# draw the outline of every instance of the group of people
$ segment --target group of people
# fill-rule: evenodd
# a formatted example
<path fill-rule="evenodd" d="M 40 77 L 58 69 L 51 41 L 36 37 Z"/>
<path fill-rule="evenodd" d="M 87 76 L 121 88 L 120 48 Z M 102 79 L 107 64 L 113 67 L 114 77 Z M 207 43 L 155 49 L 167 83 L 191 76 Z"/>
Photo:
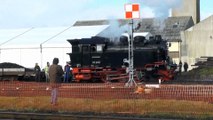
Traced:
<path fill-rule="evenodd" d="M 46 82 L 49 82 L 50 83 L 51 91 L 51 104 L 53 105 L 57 105 L 58 94 L 58 90 L 60 86 L 60 84 L 62 81 L 63 76 L 64 74 L 64 78 L 63 82 L 68 82 L 72 79 L 71 72 L 72 69 L 68 61 L 66 65 L 65 64 L 64 70 L 63 70 L 61 65 L 58 65 L 59 61 L 59 59 L 58 58 L 54 58 L 51 66 L 49 62 L 47 62 L 47 66 L 44 69 L 45 74 Z M 34 69 L 36 75 L 35 79 L 38 81 L 40 81 L 41 73 L 40 75 L 41 71 L 41 70 L 38 64 L 39 63 L 36 63 Z"/>
<path fill-rule="evenodd" d="M 50 64 L 48 61 L 47 64 L 43 70 L 43 74 L 42 76 L 40 65 L 39 67 L 38 63 L 36 63 L 34 68 L 35 76 L 35 81 L 36 81 L 40 82 L 43 77 L 45 77 L 46 82 L 49 82 L 49 70 Z M 67 83 L 72 82 L 72 73 L 71 75 L 72 68 L 69 63 L 68 61 L 64 67 L 64 75 L 62 80 L 61 78 L 61 82 Z"/>
<path fill-rule="evenodd" d="M 182 71 L 182 65 L 184 69 L 184 72 L 187 72 L 188 68 L 188 63 L 186 62 L 185 61 L 183 66 L 182 61 L 180 61 L 179 64 L 179 73 L 183 72 Z"/>

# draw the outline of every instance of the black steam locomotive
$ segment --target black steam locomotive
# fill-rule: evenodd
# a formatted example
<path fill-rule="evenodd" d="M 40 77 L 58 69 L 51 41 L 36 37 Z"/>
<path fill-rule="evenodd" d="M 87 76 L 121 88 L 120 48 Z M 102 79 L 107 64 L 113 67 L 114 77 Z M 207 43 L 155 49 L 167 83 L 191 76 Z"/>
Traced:
<path fill-rule="evenodd" d="M 128 78 L 128 76 L 121 77 L 120 75 L 126 74 L 124 68 L 128 68 L 128 53 L 128 43 L 130 39 L 128 35 L 122 35 L 119 40 L 115 41 L 111 41 L 110 39 L 96 36 L 91 38 L 76 39 L 68 40 L 68 41 L 72 46 L 72 53 L 69 53 L 71 64 L 73 68 L 72 72 L 75 80 L 79 82 L 82 80 L 97 80 L 108 81 L 110 76 L 117 76 L 111 79 L 112 80 L 117 79 Z M 169 73 L 173 73 L 167 68 L 166 64 L 168 63 L 168 47 L 167 42 L 162 39 L 160 35 L 157 35 L 148 39 L 143 36 L 134 36 L 133 42 L 134 46 L 133 53 L 134 51 L 134 67 L 135 69 L 143 72 L 146 77 L 150 73 L 149 75 L 157 74 L 158 79 L 170 80 L 174 76 Z M 115 73 L 117 75 L 111 75 Z"/>
<path fill-rule="evenodd" d="M 98 67 L 105 67 L 118 68 L 125 64 L 124 62 L 126 58 L 127 60 L 128 58 L 128 36 L 121 36 L 119 41 L 118 42 L 114 41 L 110 41 L 108 38 L 98 37 L 97 36 L 89 39 L 83 39 L 67 40 L 71 43 L 72 47 L 72 53 L 69 53 L 71 61 L 71 65 L 74 67 L 89 67 L 93 66 Z M 151 36 L 149 40 L 147 40 L 142 36 L 138 36 L 134 37 L 134 67 L 144 67 L 146 64 L 155 62 L 160 61 L 166 61 L 168 57 L 168 53 L 167 42 L 162 39 L 160 35 L 156 35 L 158 36 L 152 37 Z"/>

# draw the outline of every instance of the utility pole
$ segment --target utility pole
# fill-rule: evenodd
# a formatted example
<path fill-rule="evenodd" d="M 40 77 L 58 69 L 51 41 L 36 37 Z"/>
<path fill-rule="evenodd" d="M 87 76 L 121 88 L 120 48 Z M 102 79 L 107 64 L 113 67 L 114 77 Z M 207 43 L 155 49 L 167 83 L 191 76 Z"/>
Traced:
<path fill-rule="evenodd" d="M 49 41 L 55 38 L 63 33 L 72 27 L 73 26 L 69 26 L 69 27 L 61 31 L 53 36 L 52 36 L 46 40 L 41 43 L 40 44 L 40 59 L 41 65 L 39 66 L 43 67 L 43 51 L 44 49 L 43 44 L 44 44 Z"/>
<path fill-rule="evenodd" d="M 43 61 L 43 57 L 42 50 L 43 52 L 42 48 L 43 50 L 42 46 L 42 42 L 40 45 L 40 63 L 41 61 L 40 65 L 42 69 L 43 68 L 43 64 L 42 66 Z"/>

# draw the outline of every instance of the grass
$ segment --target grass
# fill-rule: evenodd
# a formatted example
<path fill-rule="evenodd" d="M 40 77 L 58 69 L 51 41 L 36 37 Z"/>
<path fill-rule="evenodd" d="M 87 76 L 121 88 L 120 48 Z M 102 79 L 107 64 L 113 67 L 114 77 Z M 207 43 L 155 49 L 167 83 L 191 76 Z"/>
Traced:
<path fill-rule="evenodd" d="M 200 68 L 196 68 L 188 72 L 187 74 L 192 75 L 196 74 L 202 76 L 208 76 L 213 74 L 213 67 L 198 67 Z"/>
<path fill-rule="evenodd" d="M 174 118 L 181 118 L 186 119 L 190 118 L 197 119 L 213 119 L 213 105 L 209 103 L 203 102 L 184 101 L 172 100 L 145 100 L 141 99 L 127 100 L 123 99 L 119 100 L 115 99 L 111 100 L 105 100 L 101 99 L 97 100 L 91 99 L 81 99 L 63 98 L 59 98 L 59 104 L 56 106 L 52 106 L 50 103 L 50 97 L 0 97 L 0 109 L 3 111 L 7 111 L 42 112 L 48 112 L 71 113 L 81 113 L 104 114 L 122 114 L 145 116 L 151 117 Z"/>

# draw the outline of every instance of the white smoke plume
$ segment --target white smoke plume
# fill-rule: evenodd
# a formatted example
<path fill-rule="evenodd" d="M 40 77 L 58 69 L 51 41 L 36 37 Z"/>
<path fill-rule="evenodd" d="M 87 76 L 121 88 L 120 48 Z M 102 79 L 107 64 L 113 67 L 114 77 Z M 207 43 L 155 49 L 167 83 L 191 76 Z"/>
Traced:
<path fill-rule="evenodd" d="M 169 13 L 172 8 L 177 8 L 181 6 L 182 0 L 128 0 L 129 3 L 139 3 L 142 10 L 142 6 L 143 7 L 149 8 L 153 11 L 155 19 L 154 24 L 155 26 L 159 26 L 160 28 L 158 29 L 163 29 L 165 25 L 164 26 L 164 21 L 168 16 L 169 18 Z M 132 27 L 128 24 L 122 27 L 118 21 L 114 19 L 113 21 L 113 19 L 109 21 L 109 26 L 110 26 L 107 30 L 108 32 L 101 35 L 101 36 L 106 37 L 111 39 L 111 41 L 117 42 L 118 38 L 120 37 L 122 33 L 129 32 L 131 28 L 129 27 Z M 139 24 L 138 25 L 139 21 L 134 21 L 134 28 L 137 28 Z M 141 10 L 140 13 L 142 18 L 144 18 L 143 15 L 147 11 L 143 11 Z M 143 10 L 147 10 L 145 9 L 143 9 Z"/>
<path fill-rule="evenodd" d="M 116 43 L 117 43 L 120 37 L 123 33 L 127 32 L 129 28 L 128 29 L 128 25 L 124 25 L 122 26 L 120 22 L 119 24 L 119 21 L 115 19 L 111 19 L 109 22 L 109 26 L 106 31 L 108 32 L 106 32 L 101 34 L 100 36 L 108 38 L 110 38 L 110 40 Z"/>
<path fill-rule="evenodd" d="M 181 6 L 182 2 L 182 0 L 129 0 L 130 3 L 138 3 L 141 5 L 139 6 L 144 6 L 148 7 L 153 10 L 153 11 L 155 18 L 160 19 L 164 19 L 168 17 L 169 17 L 169 13 L 171 9 L 175 8 L 179 8 Z M 143 13 L 147 12 L 145 11 L 141 11 L 141 16 L 143 19 Z"/>
<path fill-rule="evenodd" d="M 151 12 L 149 11 L 143 11 L 147 9 L 143 9 L 143 7 L 147 7 L 151 9 L 154 15 L 153 17 L 155 18 L 154 21 L 154 26 L 158 26 L 160 30 L 163 30 L 165 26 L 164 20 L 168 18 L 170 13 L 172 9 L 176 9 L 181 8 L 181 7 L 183 0 L 129 0 L 130 3 L 139 3 L 140 5 L 140 9 L 141 9 L 140 13 L 141 18 L 145 18 L 143 16 L 143 14 L 148 14 L 145 12 Z"/>

